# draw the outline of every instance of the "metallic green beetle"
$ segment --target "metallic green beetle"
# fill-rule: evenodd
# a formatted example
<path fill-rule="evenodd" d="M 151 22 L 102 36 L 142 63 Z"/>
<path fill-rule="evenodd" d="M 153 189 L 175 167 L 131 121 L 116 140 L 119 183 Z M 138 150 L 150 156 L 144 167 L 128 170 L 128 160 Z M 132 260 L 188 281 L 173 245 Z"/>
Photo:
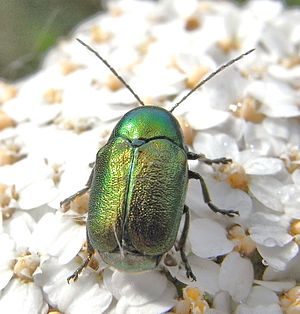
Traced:
<path fill-rule="evenodd" d="M 201 82 L 175 105 L 170 112 L 162 108 L 153 106 L 145 106 L 136 108 L 126 113 L 115 127 L 106 145 L 98 151 L 95 164 L 85 188 L 63 201 L 62 205 L 68 203 L 78 196 L 88 191 L 90 192 L 89 208 L 87 222 L 88 257 L 68 280 L 75 280 L 90 261 L 94 252 L 98 251 L 103 260 L 109 265 L 122 271 L 139 272 L 156 268 L 164 254 L 170 250 L 175 244 L 181 218 L 185 214 L 185 220 L 182 233 L 176 247 L 180 252 L 186 271 L 187 277 L 196 280 L 186 257 L 184 249 L 189 227 L 189 210 L 185 203 L 188 180 L 193 179 L 199 180 L 201 184 L 204 200 L 213 211 L 230 216 L 239 213 L 235 211 L 218 209 L 211 201 L 204 180 L 199 174 L 188 169 L 188 161 L 197 159 L 209 164 L 216 163 L 229 163 L 229 159 L 223 158 L 211 160 L 202 155 L 189 152 L 184 143 L 182 132 L 179 124 L 171 112 L 196 89 L 206 81 L 224 68 L 251 52 L 244 54 L 224 65 L 213 73 L 205 80 Z M 131 88 L 99 54 L 80 40 L 79 41 L 100 58 L 133 94 L 142 106 L 144 104 Z"/>

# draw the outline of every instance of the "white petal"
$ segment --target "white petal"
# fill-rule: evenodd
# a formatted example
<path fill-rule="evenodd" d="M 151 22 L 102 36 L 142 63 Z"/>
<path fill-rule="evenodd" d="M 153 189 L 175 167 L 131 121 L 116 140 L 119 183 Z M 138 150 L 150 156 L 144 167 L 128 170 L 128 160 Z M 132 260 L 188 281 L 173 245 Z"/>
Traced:
<path fill-rule="evenodd" d="M 248 220 L 252 212 L 252 200 L 248 194 L 240 190 L 236 189 L 232 189 L 227 183 L 223 182 L 216 181 L 209 178 L 204 178 L 206 184 L 212 201 L 216 206 L 225 210 L 235 210 L 239 212 L 239 216 L 234 218 L 229 219 L 220 214 L 216 214 L 211 210 L 209 209 L 208 205 L 204 203 L 200 183 L 194 180 L 189 182 L 187 197 L 186 203 L 197 216 L 206 217 L 213 219 L 218 220 L 227 225 L 234 222 L 238 223 L 242 223 Z M 195 169 L 197 172 L 199 171 Z"/>
<path fill-rule="evenodd" d="M 300 270 L 299 266 L 300 262 L 300 254 L 298 253 L 287 265 L 285 269 L 281 271 L 277 269 L 273 268 L 269 266 L 265 271 L 263 277 L 264 280 L 270 280 L 275 281 L 277 280 L 285 283 L 286 279 L 290 279 L 293 283 L 294 280 L 300 281 Z"/>
<path fill-rule="evenodd" d="M 163 292 L 166 288 L 167 284 L 166 276 L 156 271 L 151 271 L 143 273 L 137 274 L 132 273 L 128 273 L 116 271 L 112 277 L 112 284 L 115 289 L 119 290 L 119 295 L 126 297 L 126 301 L 129 305 L 140 306 L 148 303 L 159 298 L 159 297 Z"/>
<path fill-rule="evenodd" d="M 293 172 L 292 177 L 292 178 L 295 184 L 300 188 L 300 169 L 297 169 Z"/>
<path fill-rule="evenodd" d="M 168 283 L 165 290 L 158 297 L 158 298 L 149 303 L 138 306 L 138 305 L 135 306 L 131 304 L 127 303 L 127 299 L 125 295 L 119 300 L 115 312 L 117 314 L 151 314 L 164 313 L 169 311 L 176 303 L 175 298 L 176 294 L 176 290 L 173 284 Z"/>
<path fill-rule="evenodd" d="M 86 238 L 85 226 L 77 224 L 73 221 L 71 217 L 56 215 L 49 213 L 44 215 L 38 223 L 32 235 L 32 241 L 30 249 L 31 251 L 38 252 L 42 254 L 48 254 L 59 258 L 59 263 L 64 264 L 68 262 L 77 254 Z"/>
<path fill-rule="evenodd" d="M 32 217 L 28 214 L 23 212 L 18 212 L 13 215 L 13 217 L 8 221 L 7 225 L 5 229 L 15 241 L 18 249 L 21 250 L 25 250 L 29 247 L 32 235 L 33 230 L 36 225 L 36 223 Z"/>
<path fill-rule="evenodd" d="M 181 17 L 187 17 L 191 15 L 196 10 L 197 6 L 197 1 L 193 0 L 189 0 L 184 3 L 184 4 L 180 1 L 175 1 L 177 0 L 173 1 L 172 2 L 172 8 L 176 14 L 180 16 Z"/>
<path fill-rule="evenodd" d="M 267 80 L 262 81 L 256 81 L 251 83 L 248 87 L 248 92 L 263 103 L 262 108 L 261 106 L 260 111 L 270 117 L 293 117 L 299 115 L 299 110 L 295 104 L 297 103 L 299 97 L 291 87 L 286 84 L 277 81 Z"/>
<path fill-rule="evenodd" d="M 261 176 L 255 176 L 251 178 L 251 182 L 249 187 L 254 196 L 255 197 L 263 204 L 274 211 L 281 212 L 283 211 L 283 206 L 280 200 L 280 194 L 276 192 L 282 187 L 282 183 L 278 180 L 272 177 L 265 176 L 259 177 Z"/>
<path fill-rule="evenodd" d="M 268 175 L 275 174 L 280 171 L 281 171 L 283 167 L 283 163 L 282 160 L 276 158 L 272 158 L 261 157 L 254 159 L 250 160 L 243 165 L 245 170 L 247 174 L 254 175 Z"/>
<path fill-rule="evenodd" d="M 226 210 L 234 210 L 239 212 L 239 216 L 233 217 L 229 219 L 221 215 L 217 215 L 213 214 L 216 219 L 218 218 L 228 224 L 232 224 L 233 222 L 238 223 L 242 223 L 248 220 L 252 212 L 252 201 L 250 196 L 246 193 L 238 189 L 234 189 L 230 187 L 227 183 L 223 182 L 214 181 L 207 180 L 206 182 L 208 186 L 210 195 L 212 200 L 215 205 L 218 204 L 219 208 L 223 208 Z"/>
<path fill-rule="evenodd" d="M 296 256 L 299 250 L 298 246 L 295 242 L 291 242 L 286 245 L 282 247 L 267 247 L 259 245 L 257 245 L 257 249 L 268 265 L 278 270 L 283 270 L 286 268 L 287 264 L 292 258 Z"/>
<path fill-rule="evenodd" d="M 275 292 L 272 291 L 264 287 L 258 286 L 254 286 L 251 291 L 247 299 L 247 304 L 254 307 L 258 305 L 268 305 L 274 303 L 279 303 L 279 299 Z"/>
<path fill-rule="evenodd" d="M 23 188 L 24 188 L 34 182 L 37 182 L 45 179 L 51 176 L 51 170 L 46 164 L 42 157 L 38 156 L 33 157 L 29 156 L 21 160 L 13 165 L 4 166 L 0 168 L 1 181 L 9 185 L 16 185 L 16 190 L 18 191 Z"/>
<path fill-rule="evenodd" d="M 206 313 L 209 314 L 228 314 L 231 312 L 227 312 L 224 310 L 219 310 L 212 308 L 208 309 L 207 309 Z"/>
<path fill-rule="evenodd" d="M 279 2 L 280 1 L 261 0 L 259 0 L 254 1 L 250 1 L 247 5 L 247 11 L 249 10 L 256 17 L 265 21 L 270 20 L 271 20 L 277 16 L 281 13 L 284 7 L 283 3 Z"/>
<path fill-rule="evenodd" d="M 230 116 L 222 125 L 222 132 L 228 135 L 233 138 L 238 142 L 242 140 L 243 140 L 244 134 L 247 127 L 247 121 L 246 121 L 242 119 L 237 119 L 232 116 Z M 235 155 L 232 151 L 232 158 L 233 156 L 235 160 L 238 156 L 237 154 Z M 220 126 L 217 127 L 220 128 Z"/>
<path fill-rule="evenodd" d="M 233 157 L 238 154 L 238 147 L 236 141 L 232 138 L 225 134 L 221 134 L 213 135 L 202 133 L 198 133 L 194 140 L 194 150 L 199 153 L 199 152 L 205 154 L 208 158 Z"/>
<path fill-rule="evenodd" d="M 279 79 L 279 80 L 289 84 L 294 85 L 298 84 L 300 80 L 300 66 L 294 66 L 291 68 L 287 68 L 284 66 L 276 64 L 270 66 L 268 70 L 269 74 L 273 77 Z"/>
<path fill-rule="evenodd" d="M 261 124 L 255 124 L 249 123 L 245 125 L 244 136 L 246 147 L 263 156 L 273 155 L 277 155 L 281 154 L 285 147 L 282 142 L 280 142 L 278 138 L 274 138 L 270 136 Z"/>
<path fill-rule="evenodd" d="M 275 106 L 275 103 L 272 107 L 266 106 L 265 106 L 261 108 L 261 112 L 271 117 L 279 117 L 279 118 L 283 117 L 287 118 L 296 117 L 300 115 L 300 111 L 299 110 L 296 106 L 291 103 L 286 103 L 286 104 L 279 106 Z"/>
<path fill-rule="evenodd" d="M 23 189 L 19 192 L 20 195 L 19 200 L 19 204 L 22 209 L 30 209 L 38 207 L 47 203 L 54 199 L 58 194 L 58 191 L 54 184 L 53 180 L 51 179 L 45 179 L 43 180 L 34 182 Z"/>
<path fill-rule="evenodd" d="M 246 299 L 250 292 L 252 285 L 254 277 L 254 272 L 253 267 L 251 263 L 247 258 L 242 258 L 237 252 L 233 252 L 228 255 L 224 259 L 221 266 L 219 278 L 219 282 L 220 288 L 224 290 L 229 292 L 235 302 L 240 302 Z"/>
<path fill-rule="evenodd" d="M 101 313 L 105 313 L 105 309 L 109 306 L 112 300 L 112 297 L 109 291 L 100 287 L 99 286 L 96 281 L 89 278 L 80 278 L 86 281 L 91 280 L 92 282 L 88 284 L 83 284 L 83 289 L 77 288 L 77 292 L 74 293 L 73 301 L 68 307 L 67 313 L 78 314 L 87 313 L 96 314 Z M 78 292 L 81 295 L 77 295 Z"/>
<path fill-rule="evenodd" d="M 84 313 L 89 313 L 93 314 L 104 313 L 109 306 L 112 300 L 112 296 L 110 292 L 100 286 L 95 275 L 91 270 L 87 269 L 83 272 L 79 279 L 75 282 L 67 283 L 67 279 L 75 269 L 76 265 L 72 263 L 62 266 L 56 263 L 54 259 L 51 259 L 42 266 L 42 273 L 37 276 L 37 280 L 43 287 L 45 293 L 51 304 L 62 312 L 75 314 Z"/>
<path fill-rule="evenodd" d="M 281 247 L 285 245 L 293 240 L 293 238 L 289 233 L 288 235 L 287 230 L 279 225 L 262 225 L 264 224 L 256 226 L 250 228 L 250 234 L 252 239 L 258 244 L 269 247 L 279 246 Z"/>
<path fill-rule="evenodd" d="M 1 213 L 0 218 L 0 233 L 4 232 L 3 231 L 3 216 Z"/>
<path fill-rule="evenodd" d="M 287 184 L 283 186 L 281 187 L 283 188 L 278 189 L 278 193 L 280 194 L 280 198 L 285 207 L 285 214 L 289 217 L 296 219 L 300 219 L 299 202 L 300 204 L 300 189 L 294 184 Z"/>
<path fill-rule="evenodd" d="M 115 299 L 119 300 L 121 297 L 120 292 L 118 288 L 119 287 L 114 287 L 112 281 L 112 275 L 113 275 L 115 271 L 114 271 L 110 268 L 108 267 L 104 270 L 103 275 L 103 281 L 104 287 L 112 293 Z"/>
<path fill-rule="evenodd" d="M 189 72 L 193 71 L 194 68 L 200 65 L 202 65 L 210 69 L 212 69 L 216 68 L 216 65 L 214 61 L 210 56 L 206 55 L 195 55 L 188 53 L 180 53 L 175 56 L 176 63 L 181 70 L 186 73 Z M 191 97 L 190 99 L 189 97 L 189 103 L 191 103 Z M 195 98 L 192 99 L 193 101 Z"/>
<path fill-rule="evenodd" d="M 205 291 L 209 293 L 214 295 L 216 293 L 220 290 L 219 285 L 218 279 L 220 267 L 218 264 L 212 261 L 200 258 L 193 255 L 188 255 L 188 261 L 194 274 L 197 279 L 196 281 L 192 281 L 186 277 L 186 269 L 182 266 L 177 274 L 171 274 L 175 275 L 178 280 L 192 287 L 198 287 L 201 291 Z"/>
<path fill-rule="evenodd" d="M 46 303 L 43 299 L 43 295 L 41 289 L 33 283 L 23 283 L 17 279 L 13 279 L 9 284 L 2 293 L 0 301 L 0 312 L 3 313 L 20 314 L 18 313 L 31 314 L 43 314 L 48 312 L 48 307 Z"/>
<path fill-rule="evenodd" d="M 238 306 L 235 313 L 238 314 L 278 314 L 282 314 L 282 310 L 278 304 L 264 305 L 254 306 L 256 307 L 249 306 L 245 304 L 243 304 Z"/>
<path fill-rule="evenodd" d="M 231 304 L 232 302 L 229 294 L 225 291 L 221 291 L 214 297 L 213 304 L 214 308 L 221 310 L 225 313 L 228 314 L 232 313 L 232 308 L 231 310 L 232 305 Z"/>
<path fill-rule="evenodd" d="M 207 258 L 214 257 L 226 254 L 232 250 L 234 246 L 233 242 L 229 241 L 227 238 L 227 232 L 225 228 L 221 225 L 213 220 L 207 219 L 195 219 L 191 224 L 189 233 L 189 237 L 191 244 L 192 252 L 196 255 L 203 258 Z"/>
<path fill-rule="evenodd" d="M 197 130 L 203 130 L 211 128 L 220 124 L 226 121 L 230 116 L 228 112 L 220 110 L 217 110 L 211 107 L 210 100 L 207 95 L 202 95 L 204 94 L 197 93 L 197 100 L 194 95 L 189 99 L 189 103 L 195 107 L 191 111 L 186 114 L 186 118 L 191 127 Z"/>
<path fill-rule="evenodd" d="M 289 135 L 289 128 L 288 130 L 289 123 L 292 123 L 287 119 L 281 119 L 269 118 L 265 118 L 262 123 L 264 127 L 272 136 L 279 137 L 284 139 L 288 139 Z"/>
<path fill-rule="evenodd" d="M 1 249 L 0 262 L 0 291 L 6 286 L 13 275 L 13 270 L 11 266 L 11 264 L 15 258 L 15 254 L 14 250 L 15 248 L 15 244 L 13 240 L 6 233 L 2 233 L 1 235 L 0 233 L 0 245 Z"/>
<path fill-rule="evenodd" d="M 277 293 L 282 293 L 292 288 L 296 285 L 296 280 L 284 281 L 270 281 L 254 280 L 255 284 L 258 284 L 264 287 L 276 292 Z"/>
<path fill-rule="evenodd" d="M 60 208 L 60 202 L 85 187 L 86 182 L 87 182 L 89 177 L 92 170 L 88 165 L 88 163 L 80 162 L 81 163 L 73 162 L 75 163 L 68 162 L 61 177 L 59 185 L 59 193 L 56 198 L 49 202 L 49 206 L 56 208 Z M 95 161 L 93 157 L 89 162 Z M 76 173 L 76 175 L 73 174 Z"/>

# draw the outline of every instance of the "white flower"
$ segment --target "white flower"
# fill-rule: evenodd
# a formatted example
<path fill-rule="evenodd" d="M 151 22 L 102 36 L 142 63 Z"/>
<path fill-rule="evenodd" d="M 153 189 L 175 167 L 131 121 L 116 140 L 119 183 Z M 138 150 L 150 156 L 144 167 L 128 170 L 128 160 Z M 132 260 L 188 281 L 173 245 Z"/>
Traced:
<path fill-rule="evenodd" d="M 289 85 L 275 81 L 266 79 L 262 81 L 255 81 L 249 85 L 247 89 L 247 93 L 262 103 L 260 111 L 269 117 L 278 118 L 288 118 L 298 116 L 300 115 L 300 111 L 296 104 L 300 99 L 300 95 L 293 89 Z"/>
<path fill-rule="evenodd" d="M 2 248 L 0 263 L 0 289 L 1 291 L 0 306 L 1 313 L 8 310 L 12 313 L 47 313 L 48 309 L 48 305 L 44 298 L 40 287 L 33 281 L 33 274 L 37 269 L 41 260 L 39 256 L 35 252 L 30 253 L 28 249 L 31 239 L 31 233 L 35 225 L 32 217 L 26 213 L 15 213 L 11 219 L 5 221 L 4 230 L 10 233 L 11 239 L 7 233 L 0 233 L 1 250 Z"/>
<path fill-rule="evenodd" d="M 37 73 L 20 81 L 10 95 L 1 97 L 0 136 L 0 313 L 47 313 L 49 308 L 66 313 L 160 313 L 170 311 L 181 314 L 192 313 L 226 314 L 231 313 L 280 313 L 286 309 L 295 310 L 292 306 L 297 292 L 296 282 L 300 280 L 299 263 L 300 142 L 299 109 L 299 42 L 300 16 L 299 9 L 287 10 L 280 1 L 252 0 L 242 7 L 230 2 L 163 0 L 158 3 L 132 0 L 108 2 L 108 10 L 86 21 L 47 55 L 41 68 Z M 199 161 L 190 161 L 188 169 L 198 172 L 206 182 L 212 203 L 223 209 L 239 211 L 239 216 L 229 217 L 212 212 L 204 201 L 200 182 L 193 180 L 189 183 L 186 202 L 190 209 L 190 226 L 185 247 L 187 258 L 197 282 L 187 278 L 184 264 L 176 246 L 164 256 L 157 270 L 133 274 L 111 269 L 101 261 L 97 264 L 95 257 L 77 281 L 67 285 L 67 279 L 78 266 L 79 255 L 85 256 L 86 231 L 85 224 L 89 194 L 85 193 L 60 209 L 60 202 L 85 187 L 97 152 L 106 142 L 117 121 L 129 110 L 137 106 L 137 99 L 115 78 L 107 67 L 89 51 L 74 39 L 81 39 L 96 49 L 114 67 L 145 103 L 171 108 L 206 75 L 231 58 L 251 48 L 256 48 L 255 52 L 225 70 L 186 99 L 174 112 L 175 116 L 184 119 L 191 134 L 188 144 L 191 151 L 205 154 L 207 158 L 231 157 L 233 163 L 209 166 Z M 162 268 L 173 276 L 173 282 L 185 284 L 182 298 L 178 300 L 175 286 L 160 272 Z M 12 118 L 17 125 L 5 125 L 2 116 Z M 183 230 L 184 215 L 178 233 L 178 240 Z M 287 290 L 285 297 L 278 295 Z"/>
<path fill-rule="evenodd" d="M 48 305 L 44 299 L 41 289 L 35 283 L 31 282 L 27 283 L 23 283 L 17 279 L 12 279 L 2 293 L 0 300 L 0 308 L 1 312 L 7 312 L 9 309 L 9 313 L 15 314 L 20 313 L 45 314 L 48 313 Z"/>
<path fill-rule="evenodd" d="M 34 252 L 40 252 L 40 254 L 56 257 L 59 264 L 66 264 L 78 253 L 85 239 L 86 235 L 85 226 L 74 221 L 71 217 L 64 216 L 58 212 L 56 214 L 48 213 L 43 216 L 38 223 L 32 235 L 32 241 L 29 249 Z"/>
<path fill-rule="evenodd" d="M 53 169 L 39 156 L 30 156 L 16 163 L 13 167 L 9 165 L 0 168 L 1 177 L 2 182 L 11 185 L 15 186 L 16 193 L 18 194 L 18 198 L 16 201 L 16 205 L 22 209 L 27 210 L 39 207 L 49 202 L 57 196 L 58 192 L 52 179 Z M 34 168 L 31 166 L 34 165 Z"/>
<path fill-rule="evenodd" d="M 73 271 L 76 266 L 73 262 L 63 266 L 57 263 L 55 259 L 51 259 L 41 265 L 42 273 L 36 274 L 35 279 L 43 288 L 43 290 L 47 297 L 51 305 L 66 313 L 80 313 L 85 312 L 93 314 L 94 313 L 105 313 L 112 300 L 112 294 L 108 291 L 97 282 L 97 278 L 88 270 L 83 274 L 81 280 L 75 283 L 68 285 L 67 279 Z"/>
<path fill-rule="evenodd" d="M 175 303 L 174 297 L 176 293 L 174 286 L 169 283 L 165 275 L 156 271 L 152 271 L 139 274 L 130 274 L 116 271 L 112 273 L 109 270 L 104 275 L 106 287 L 110 290 L 119 301 L 116 308 L 116 313 L 152 313 L 165 312 L 172 308 Z"/>

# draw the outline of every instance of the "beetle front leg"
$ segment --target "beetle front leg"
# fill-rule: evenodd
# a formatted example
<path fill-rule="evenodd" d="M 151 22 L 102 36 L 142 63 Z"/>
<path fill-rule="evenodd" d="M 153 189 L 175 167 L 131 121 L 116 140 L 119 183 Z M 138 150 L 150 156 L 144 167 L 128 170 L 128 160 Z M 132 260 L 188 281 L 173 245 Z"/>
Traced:
<path fill-rule="evenodd" d="M 78 278 L 79 276 L 88 265 L 92 258 L 95 252 L 89 241 L 88 236 L 87 239 L 87 249 L 88 255 L 87 257 L 82 264 L 82 265 L 79 266 L 72 275 L 67 278 L 67 280 L 68 284 L 69 284 L 71 280 L 75 282 Z"/>
<path fill-rule="evenodd" d="M 187 155 L 188 159 L 191 160 L 198 160 L 203 162 L 209 165 L 216 164 L 227 164 L 232 162 L 232 159 L 229 159 L 224 157 L 215 159 L 213 159 L 205 158 L 207 157 L 203 154 L 199 154 L 192 152 L 188 152 Z"/>
<path fill-rule="evenodd" d="M 196 278 L 192 271 L 192 270 L 188 262 L 188 260 L 184 250 L 187 237 L 189 228 L 190 217 L 188 205 L 184 205 L 184 210 L 185 216 L 184 227 L 179 241 L 177 245 L 176 246 L 176 250 L 178 250 L 180 251 L 181 259 L 185 266 L 187 278 L 192 278 L 193 281 L 196 281 Z"/>
<path fill-rule="evenodd" d="M 69 197 L 60 202 L 60 206 L 62 207 L 64 205 L 69 205 L 71 201 L 73 201 L 75 198 L 84 194 L 89 190 L 92 183 L 94 172 L 94 167 L 91 172 L 88 180 L 85 187 Z"/>
<path fill-rule="evenodd" d="M 226 215 L 230 217 L 234 217 L 235 215 L 239 215 L 239 213 L 238 211 L 230 210 L 226 210 L 218 208 L 217 206 L 212 203 L 210 198 L 208 190 L 205 182 L 201 175 L 195 172 L 189 170 L 188 175 L 189 179 L 194 179 L 199 180 L 201 185 L 204 202 L 208 205 L 211 210 L 217 213 L 222 213 L 220 214 Z"/>

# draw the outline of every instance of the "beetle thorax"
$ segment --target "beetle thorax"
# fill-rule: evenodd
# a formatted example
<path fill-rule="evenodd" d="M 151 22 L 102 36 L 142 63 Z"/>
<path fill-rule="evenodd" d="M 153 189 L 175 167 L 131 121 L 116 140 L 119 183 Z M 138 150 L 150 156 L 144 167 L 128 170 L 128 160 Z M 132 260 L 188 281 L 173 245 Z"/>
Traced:
<path fill-rule="evenodd" d="M 152 106 L 145 106 L 136 108 L 126 113 L 116 126 L 111 136 L 111 139 L 119 136 L 127 139 L 132 142 L 138 140 L 148 141 L 157 138 L 163 138 L 168 139 L 183 148 L 183 138 L 180 126 L 175 117 L 168 111 L 160 107 Z"/>

